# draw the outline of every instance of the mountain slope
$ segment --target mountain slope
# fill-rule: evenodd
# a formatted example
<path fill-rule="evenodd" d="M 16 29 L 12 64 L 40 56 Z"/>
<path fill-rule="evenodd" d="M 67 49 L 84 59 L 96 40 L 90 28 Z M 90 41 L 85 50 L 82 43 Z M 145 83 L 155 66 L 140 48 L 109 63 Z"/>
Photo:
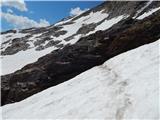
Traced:
<path fill-rule="evenodd" d="M 3 75 L 15 72 L 15 71 L 20 69 L 26 65 L 30 63 L 32 63 L 36 61 L 41 57 L 49 53 L 54 50 L 56 50 L 62 48 L 66 45 L 69 44 L 73 44 L 77 42 L 81 37 L 87 36 L 92 33 L 94 33 L 99 30 L 104 30 L 108 29 L 120 21 L 127 18 L 128 17 L 133 17 L 138 16 L 150 10 L 155 12 L 159 9 L 160 5 L 160 2 L 155 2 L 157 1 L 151 2 L 148 6 L 148 2 L 149 1 L 138 2 L 132 1 L 128 2 L 108 1 L 110 2 L 105 2 L 102 4 L 78 16 L 72 17 L 66 20 L 60 21 L 60 22 L 50 26 L 42 28 L 33 28 L 21 30 L 15 31 L 17 30 L 12 30 L 5 32 L 3 32 L 1 36 L 2 38 L 1 52 L 2 56 L 2 69 L 1 74 Z M 145 10 L 144 8 L 147 4 L 147 8 Z M 116 9 L 114 8 L 118 8 L 118 10 Z M 141 9 L 143 8 L 143 12 Z"/>
<path fill-rule="evenodd" d="M 67 22 L 63 21 L 60 22 L 58 27 L 53 25 L 49 27 L 37 29 L 28 29 L 22 30 L 23 32 L 30 31 L 30 33 L 36 33 L 40 31 L 49 31 L 41 37 L 48 37 L 52 34 L 57 35 L 59 29 L 64 29 L 66 24 L 70 26 L 68 30 L 68 34 L 71 35 L 71 33 L 73 26 L 78 26 L 78 24 L 83 24 L 80 21 L 87 21 L 89 25 L 96 17 L 96 15 L 98 19 L 100 14 L 101 17 L 102 12 L 96 12 L 103 9 L 103 12 L 107 8 L 111 11 L 109 11 L 108 19 L 102 20 L 102 25 L 106 25 L 105 27 L 97 26 L 101 28 L 107 30 L 100 30 L 87 36 L 88 30 L 86 32 L 86 25 L 83 29 L 81 28 L 78 33 L 85 35 L 76 41 L 75 43 L 75 39 L 71 37 L 69 41 L 67 41 L 71 44 L 66 44 L 62 47 L 58 48 L 54 51 L 55 45 L 61 45 L 55 40 L 52 46 L 37 52 L 29 52 L 32 49 L 28 49 L 25 51 L 18 51 L 18 53 L 11 55 L 3 56 L 2 64 L 3 66 L 3 59 L 5 63 L 5 57 L 13 57 L 16 59 L 7 59 L 10 61 L 14 61 L 18 63 L 20 57 L 22 60 L 26 55 L 32 56 L 36 53 L 36 60 L 38 55 L 45 55 L 35 62 L 27 65 L 21 69 L 11 74 L 6 75 L 2 77 L 2 105 L 15 102 L 20 101 L 28 97 L 49 87 L 54 86 L 61 83 L 66 81 L 87 70 L 95 66 L 103 64 L 107 60 L 119 54 L 135 48 L 155 41 L 160 38 L 160 13 L 157 5 L 160 5 L 154 2 L 147 7 L 147 14 L 153 10 L 152 14 L 147 15 L 143 12 L 138 13 L 140 15 L 145 15 L 144 19 L 140 19 L 132 18 L 136 15 L 132 13 L 137 13 L 133 8 L 130 16 L 122 18 L 117 16 L 125 16 L 128 11 L 129 7 L 134 5 L 138 10 L 146 5 L 147 2 L 126 2 L 129 4 L 126 5 L 122 2 L 109 2 L 109 4 L 105 3 L 93 9 L 73 18 L 68 19 Z M 121 8 L 121 11 L 115 12 L 114 6 Z M 52 52 L 48 54 L 46 52 L 49 48 Z M 108 23 L 112 24 L 112 22 L 116 24 L 109 25 L 110 28 L 108 30 Z M 72 21 L 79 21 L 74 24 L 70 23 Z M 62 40 L 61 42 L 65 41 L 64 35 Z M 17 45 L 17 40 L 13 40 Z M 120 20 L 117 24 L 117 19 Z M 90 31 L 90 26 L 87 26 L 89 29 Z M 39 35 L 37 39 L 41 38 Z M 20 41 L 24 39 L 23 36 Z M 41 43 L 37 43 L 36 40 L 36 45 Z M 44 54 L 40 53 L 44 51 Z M 15 57 L 18 55 L 20 55 L 19 57 Z M 31 57 L 27 57 L 26 60 Z M 116 13 L 117 17 L 114 16 Z M 39 39 L 42 40 L 47 40 L 45 39 Z M 10 69 L 10 66 L 7 68 Z M 86 33 L 84 34 L 84 30 Z M 23 54 L 21 53 L 26 52 Z M 157 9 L 157 11 L 154 10 Z"/>
<path fill-rule="evenodd" d="M 95 67 L 85 72 L 66 82 L 56 86 L 34 95 L 20 102 L 9 105 L 2 106 L 3 117 L 4 119 L 8 118 L 15 119 L 57 119 L 55 118 L 64 119 L 103 119 L 118 119 L 116 120 L 125 119 L 159 119 L 159 111 L 158 113 L 159 103 L 158 99 L 159 93 L 159 75 L 158 71 L 159 67 L 159 44 L 160 40 L 155 42 L 138 48 L 127 52 L 117 56 L 105 62 L 103 65 Z"/>

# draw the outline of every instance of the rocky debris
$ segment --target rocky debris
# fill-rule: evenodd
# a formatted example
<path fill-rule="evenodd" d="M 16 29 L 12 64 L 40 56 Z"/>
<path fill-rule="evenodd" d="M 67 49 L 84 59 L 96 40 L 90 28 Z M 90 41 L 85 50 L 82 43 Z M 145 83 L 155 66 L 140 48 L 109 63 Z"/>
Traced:
<path fill-rule="evenodd" d="M 56 44 L 55 47 L 59 48 L 63 48 L 65 46 L 62 44 Z"/>
<path fill-rule="evenodd" d="M 0 53 L 3 55 L 11 55 L 16 53 L 22 50 L 24 51 L 28 49 L 30 45 L 27 43 L 28 42 L 24 40 L 26 37 L 22 38 L 17 38 L 13 39 L 11 45 L 10 43 L 10 47 L 9 45 L 5 50 Z"/>
<path fill-rule="evenodd" d="M 8 48 L 7 46 L 5 50 L 1 51 L 1 56 L 2 55 L 11 55 L 15 54 L 20 51 L 23 50 L 24 51 L 30 48 L 29 47 L 30 45 L 26 42 L 28 42 L 27 39 L 28 39 L 32 36 L 30 35 L 26 35 L 26 36 L 21 38 L 17 38 L 11 39 L 3 43 L 2 42 L 1 50 L 3 49 L 3 45 L 9 43 L 9 44 Z"/>
<path fill-rule="evenodd" d="M 38 36 L 38 38 L 42 38 L 47 37 L 51 35 L 54 36 L 54 34 L 61 35 L 65 34 L 64 33 L 64 31 L 62 32 L 59 31 L 64 27 L 58 26 L 50 26 L 46 28 L 44 32 L 42 32 L 42 35 Z"/>
<path fill-rule="evenodd" d="M 44 50 L 46 48 L 54 46 L 57 47 L 57 43 L 58 44 L 62 41 L 57 41 L 59 40 L 55 41 L 54 42 L 53 38 L 49 37 L 49 36 L 53 35 L 51 36 L 60 37 L 58 36 L 63 35 L 67 33 L 67 31 L 61 30 L 63 31 L 56 31 L 52 32 L 54 31 L 49 31 L 45 33 L 40 36 L 38 36 L 36 41 L 34 42 L 34 46 L 39 46 L 34 50 L 41 51 L 39 50 Z M 45 45 L 44 45 L 47 41 L 48 43 Z M 57 29 L 58 30 L 58 27 L 56 27 Z"/>
<path fill-rule="evenodd" d="M 63 44 L 58 44 L 62 41 L 56 40 L 57 41 L 52 40 L 50 41 L 45 45 L 41 44 L 39 44 L 39 46 L 34 50 L 38 51 L 45 50 L 43 49 L 48 48 L 54 46 L 58 48 L 64 47 L 63 46 Z"/>
<path fill-rule="evenodd" d="M 9 31 L 1 32 L 2 36 L 3 34 L 12 33 L 16 33 L 18 31 L 14 30 L 7 30 Z"/>
<path fill-rule="evenodd" d="M 46 42 L 47 41 L 53 40 L 52 39 L 49 34 L 48 36 L 44 36 L 40 38 L 41 37 L 37 37 L 39 40 L 39 38 L 44 40 L 44 42 L 42 42 L 42 44 Z"/>
<path fill-rule="evenodd" d="M 52 47 L 50 46 L 55 46 L 61 42 L 61 41 L 56 40 L 58 41 L 51 40 L 53 41 L 49 41 L 45 46 L 45 48 Z"/>
<path fill-rule="evenodd" d="M 65 45 L 62 49 L 58 49 L 40 58 L 37 62 L 27 65 L 23 68 L 10 75 L 2 76 L 2 105 L 22 100 L 30 96 L 47 88 L 61 83 L 68 80 L 85 71 L 97 65 L 101 64 L 112 57 L 124 52 L 142 45 L 150 43 L 155 41 L 160 38 L 160 12 L 158 11 L 150 16 L 140 21 L 135 20 L 130 18 L 123 20 L 116 24 L 111 28 L 107 30 L 103 31 L 98 31 L 95 33 L 85 37 L 79 39 L 79 41 L 73 45 Z M 61 44 L 56 44 L 59 45 Z"/>
<path fill-rule="evenodd" d="M 90 32 L 90 31 L 94 31 L 94 29 L 95 29 L 97 25 L 94 23 L 90 23 L 92 24 L 83 24 L 81 28 L 78 30 L 76 34 L 86 34 Z"/>
<path fill-rule="evenodd" d="M 34 50 L 39 51 L 44 50 L 46 48 L 42 45 L 39 46 Z"/>
<path fill-rule="evenodd" d="M 62 31 L 58 31 L 53 34 L 53 36 L 58 37 L 61 35 L 63 35 L 67 33 L 67 31 L 63 30 Z"/>
<path fill-rule="evenodd" d="M 28 34 L 24 37 L 20 38 L 10 39 L 7 41 L 3 43 L 2 42 L 1 51 L 2 49 L 1 54 L 4 55 L 12 55 L 17 53 L 22 50 L 24 51 L 28 49 L 30 49 L 30 45 L 26 42 L 33 42 L 35 48 L 36 46 L 36 49 L 34 50 L 41 51 L 39 50 L 44 50 L 46 48 L 51 47 L 51 45 L 56 45 L 57 47 L 57 42 L 59 41 L 52 43 L 54 42 L 50 42 L 45 46 L 43 45 L 47 42 L 52 40 L 54 39 L 50 37 L 52 36 L 59 37 L 61 35 L 63 35 L 67 33 L 68 32 L 60 29 L 64 28 L 60 26 L 52 26 L 52 25 L 45 28 L 46 27 L 44 27 L 37 29 L 39 28 L 31 28 L 27 29 L 19 30 L 19 34 L 20 33 Z M 15 33 L 18 31 L 14 30 L 8 30 L 10 31 L 2 32 L 1 34 L 11 33 Z M 41 34 L 41 35 L 37 36 L 35 40 L 34 41 L 29 39 L 35 35 L 42 33 Z M 9 36 L 5 36 L 8 37 L 12 37 L 11 35 L 7 35 Z M 59 47 L 63 45 L 59 45 L 58 47 Z M 7 45 L 9 42 L 9 46 Z M 5 49 L 6 44 L 7 46 Z M 2 50 L 3 49 L 5 50 Z"/>
<path fill-rule="evenodd" d="M 103 20 L 97 23 L 85 24 L 83 24 L 81 28 L 74 34 L 64 39 L 65 41 L 69 41 L 73 39 L 74 39 L 75 36 L 79 34 L 81 34 L 81 36 L 85 35 L 84 36 L 91 31 L 94 31 L 96 27 L 105 21 L 106 19 Z"/>
<path fill-rule="evenodd" d="M 69 41 L 75 38 L 73 37 L 78 34 L 74 34 L 64 39 L 65 41 Z"/>
<path fill-rule="evenodd" d="M 46 39 L 40 39 L 34 42 L 34 46 L 40 46 L 40 45 L 45 43 L 46 41 Z"/>

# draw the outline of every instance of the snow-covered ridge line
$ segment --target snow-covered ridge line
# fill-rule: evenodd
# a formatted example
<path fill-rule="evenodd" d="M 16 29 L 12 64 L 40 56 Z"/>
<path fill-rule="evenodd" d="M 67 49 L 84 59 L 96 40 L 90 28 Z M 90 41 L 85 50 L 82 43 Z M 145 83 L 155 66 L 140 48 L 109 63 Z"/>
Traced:
<path fill-rule="evenodd" d="M 110 59 L 100 66 L 95 67 L 89 70 L 66 82 L 50 88 L 32 96 L 20 102 L 14 104 L 6 105 L 2 107 L 3 118 L 6 119 L 85 119 L 136 119 L 158 119 L 159 115 L 158 111 L 159 103 L 158 99 L 159 93 L 159 88 L 158 84 L 159 80 L 158 76 L 159 62 L 159 46 L 160 40 L 153 43 L 148 44 L 127 52 Z"/>

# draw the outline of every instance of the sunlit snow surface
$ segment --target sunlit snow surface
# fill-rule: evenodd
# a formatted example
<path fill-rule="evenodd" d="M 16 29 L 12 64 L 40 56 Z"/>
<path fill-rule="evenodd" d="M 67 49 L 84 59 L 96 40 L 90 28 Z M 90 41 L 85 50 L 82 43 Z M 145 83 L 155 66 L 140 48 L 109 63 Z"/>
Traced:
<path fill-rule="evenodd" d="M 40 51 L 35 51 L 34 47 L 33 49 L 31 49 L 24 51 L 19 52 L 16 54 L 12 55 L 8 55 L 4 57 L 3 55 L 1 58 L 1 62 L 2 66 L 1 64 L 2 68 L 1 72 L 2 76 L 4 74 L 15 72 L 13 71 L 18 70 L 28 64 L 34 62 L 39 58 L 51 52 L 52 51 L 58 49 L 54 47 L 51 47 L 44 50 Z"/>
<path fill-rule="evenodd" d="M 159 78 L 158 74 L 159 62 L 159 41 L 146 45 L 140 47 L 117 56 L 105 62 L 103 65 L 95 67 L 85 72 L 66 82 L 50 88 L 32 96 L 18 103 L 6 105 L 2 108 L 3 118 L 20 119 L 57 119 L 55 118 L 64 119 L 82 119 L 86 118 L 91 119 L 103 119 L 107 120 L 114 119 L 121 120 L 119 119 L 149 120 L 158 119 L 159 111 L 158 113 L 159 103 L 158 99 L 159 93 Z"/>
<path fill-rule="evenodd" d="M 127 18 L 129 16 L 125 15 L 120 15 L 122 16 L 115 17 L 111 19 L 107 20 L 106 20 L 96 27 L 94 31 L 89 32 L 87 35 L 88 35 L 92 34 L 99 30 L 105 30 L 110 28 L 115 24 L 122 20 L 123 19 Z"/>

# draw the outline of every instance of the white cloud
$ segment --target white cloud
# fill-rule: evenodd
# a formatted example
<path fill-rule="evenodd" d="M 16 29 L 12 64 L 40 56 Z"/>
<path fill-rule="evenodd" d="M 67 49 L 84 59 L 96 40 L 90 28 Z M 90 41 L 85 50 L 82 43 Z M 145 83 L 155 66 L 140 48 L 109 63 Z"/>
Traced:
<path fill-rule="evenodd" d="M 3 6 L 13 7 L 21 11 L 27 11 L 27 8 L 25 3 L 24 0 L 1 0 L 2 7 Z"/>
<path fill-rule="evenodd" d="M 71 16 L 78 15 L 90 9 L 87 9 L 81 10 L 80 7 L 75 7 L 77 8 L 71 8 L 70 13 Z"/>
<path fill-rule="evenodd" d="M 7 13 L 13 13 L 13 11 L 12 10 L 8 8 L 7 11 Z"/>
<path fill-rule="evenodd" d="M 29 17 L 20 16 L 8 13 L 3 13 L 2 11 L 1 16 L 3 20 L 4 18 L 7 22 L 12 24 L 15 28 L 22 29 L 34 27 L 43 27 L 51 25 L 49 23 L 49 22 L 44 19 L 40 19 L 40 20 L 41 21 L 37 22 L 33 20 L 28 18 Z"/>

